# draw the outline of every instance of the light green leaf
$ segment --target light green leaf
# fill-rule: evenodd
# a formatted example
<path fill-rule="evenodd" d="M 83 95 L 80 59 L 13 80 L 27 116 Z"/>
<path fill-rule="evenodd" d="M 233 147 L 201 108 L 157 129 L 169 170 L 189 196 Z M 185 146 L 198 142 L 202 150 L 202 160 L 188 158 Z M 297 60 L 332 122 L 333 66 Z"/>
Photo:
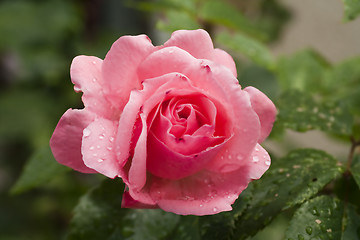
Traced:
<path fill-rule="evenodd" d="M 241 194 L 239 201 L 243 201 L 241 204 L 246 205 L 246 209 L 241 208 L 239 213 L 234 212 L 235 218 L 234 227 L 232 237 L 235 239 L 244 239 L 255 234 L 259 230 L 269 224 L 274 217 L 281 211 L 301 203 L 317 194 L 324 186 L 337 177 L 343 172 L 343 168 L 339 164 L 335 158 L 322 151 L 311 149 L 299 149 L 291 152 L 285 157 L 274 163 L 261 179 L 253 182 L 249 186 L 249 191 Z M 249 200 L 244 201 L 245 197 Z"/>
<path fill-rule="evenodd" d="M 346 107 L 341 105 L 341 102 L 334 102 L 318 103 L 306 92 L 302 92 L 293 90 L 289 90 L 282 95 L 275 103 L 278 109 L 278 113 L 277 120 L 274 127 L 275 129 L 280 128 L 288 128 L 302 132 L 309 130 L 316 129 L 341 135 L 351 135 L 352 129 L 352 116 Z"/>
<path fill-rule="evenodd" d="M 344 19 L 345 21 L 349 21 L 353 20 L 360 15 L 360 0 L 343 0 L 344 6 Z"/>
<path fill-rule="evenodd" d="M 353 162 L 352 166 L 350 170 L 352 174 L 355 181 L 359 187 L 360 189 L 360 155 L 356 155 L 353 160 Z"/>
<path fill-rule="evenodd" d="M 268 69 L 273 69 L 274 65 L 273 58 L 267 47 L 255 39 L 247 36 L 243 34 L 238 33 L 231 35 L 225 32 L 216 35 L 216 41 L 228 47 L 232 50 L 239 53 L 243 54 L 255 63 Z"/>
<path fill-rule="evenodd" d="M 80 239 L 93 240 L 103 239 L 118 240 L 124 239 L 139 240 L 147 239 L 152 240 L 163 239 L 173 230 L 179 220 L 179 216 L 174 214 L 165 212 L 159 209 L 127 209 L 121 208 L 122 195 L 124 190 L 124 184 L 117 180 L 107 179 L 98 186 L 83 196 L 74 211 L 74 216 L 71 222 L 70 231 L 67 239 L 82 240 Z"/>
<path fill-rule="evenodd" d="M 188 29 L 188 30 L 201 28 L 201 26 L 196 22 L 195 16 L 183 11 L 169 10 L 165 12 L 166 18 L 166 20 L 161 20 L 161 19 L 158 21 L 156 26 L 158 29 L 170 32 L 181 29 Z"/>
<path fill-rule="evenodd" d="M 17 194 L 31 189 L 32 188 L 41 186 L 45 185 L 54 178 L 70 170 L 71 169 L 59 164 L 54 158 L 52 154 L 49 146 L 46 146 L 37 150 L 31 157 L 26 164 L 22 173 L 16 183 L 11 190 L 12 193 Z"/>
<path fill-rule="evenodd" d="M 279 58 L 277 64 L 276 71 L 278 78 L 279 84 L 283 90 L 292 89 L 296 89 L 309 92 L 316 92 L 317 94 L 322 92 L 325 85 L 324 80 L 324 76 L 327 70 L 331 67 L 329 63 L 319 54 L 312 50 L 303 50 L 305 51 L 298 52 L 291 56 L 286 56 Z"/>
<path fill-rule="evenodd" d="M 344 203 L 330 196 L 319 196 L 303 204 L 295 213 L 286 232 L 286 240 L 295 240 L 300 239 L 302 240 L 321 239 L 358 240 L 359 236 L 357 232 L 360 225 L 360 218 L 355 209 L 351 204 L 346 209 Z"/>
<path fill-rule="evenodd" d="M 229 27 L 229 28 L 238 30 L 239 31 L 244 32 L 250 35 L 259 39 L 266 40 L 267 36 L 261 31 L 257 29 L 256 25 L 252 23 L 252 21 L 248 19 L 238 10 L 237 10 L 235 6 L 229 4 L 225 1 L 217 0 L 205 0 L 198 11 L 199 18 L 206 22 L 210 22 L 211 23 Z"/>

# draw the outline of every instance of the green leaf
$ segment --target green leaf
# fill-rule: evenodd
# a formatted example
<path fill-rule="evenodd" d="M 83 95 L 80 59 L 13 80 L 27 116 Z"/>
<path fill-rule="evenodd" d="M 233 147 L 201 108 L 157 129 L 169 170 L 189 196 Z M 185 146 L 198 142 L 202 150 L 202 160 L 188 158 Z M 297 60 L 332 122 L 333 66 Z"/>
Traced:
<path fill-rule="evenodd" d="M 360 189 L 360 155 L 356 155 L 353 160 L 353 162 L 352 166 L 350 170 L 352 174 L 355 181 L 359 187 Z"/>
<path fill-rule="evenodd" d="M 171 10 L 167 10 L 165 13 L 166 17 L 166 20 L 161 20 L 161 19 L 157 22 L 156 26 L 158 29 L 170 32 L 181 29 L 188 29 L 188 30 L 201 28 L 201 27 L 197 22 L 194 16 L 186 12 L 182 11 Z"/>
<path fill-rule="evenodd" d="M 327 132 L 343 135 L 351 135 L 352 129 L 352 116 L 346 107 L 341 105 L 341 102 L 333 102 L 319 103 L 306 92 L 302 92 L 294 90 L 289 90 L 282 95 L 276 102 L 278 110 L 277 120 L 274 127 L 275 129 L 280 128 L 289 128 L 298 131 L 303 132 L 308 130 L 317 129 Z"/>
<path fill-rule="evenodd" d="M 321 196 L 310 200 L 302 205 L 295 213 L 286 232 L 286 239 L 289 240 L 302 239 L 300 240 L 321 239 L 358 240 L 359 236 L 357 232 L 360 225 L 360 216 L 356 214 L 355 208 L 351 205 L 345 209 L 345 204 L 337 199 L 329 196 Z"/>
<path fill-rule="evenodd" d="M 319 54 L 312 50 L 303 50 L 305 51 L 298 52 L 291 56 L 280 57 L 277 63 L 276 72 L 278 77 L 279 83 L 283 90 L 294 89 L 302 90 L 303 91 L 321 93 L 323 89 L 326 70 L 330 69 L 330 64 Z"/>
<path fill-rule="evenodd" d="M 197 216 L 181 216 L 175 230 L 165 239 L 170 240 L 202 240 L 199 229 L 200 231 L 199 222 L 200 218 Z"/>
<path fill-rule="evenodd" d="M 217 0 L 205 0 L 202 5 L 198 11 L 198 17 L 204 21 L 228 27 L 228 28 L 235 29 L 239 31 L 244 32 L 259 39 L 265 40 L 267 37 L 263 32 L 257 29 L 256 25 L 252 23 L 252 21 L 248 19 L 238 10 L 233 5 L 229 4 L 225 1 Z"/>
<path fill-rule="evenodd" d="M 117 180 L 107 179 L 98 186 L 90 191 L 82 197 L 79 203 L 74 210 L 74 216 L 71 222 L 71 228 L 67 239 L 74 239 L 78 240 L 85 239 L 89 240 L 106 239 L 112 240 L 123 239 L 140 240 L 144 239 L 155 240 L 165 238 L 174 228 L 179 220 L 179 216 L 174 214 L 165 212 L 159 209 L 127 209 L 121 208 L 122 195 L 124 190 L 124 184 Z"/>
<path fill-rule="evenodd" d="M 247 207 L 239 213 L 234 212 L 235 219 L 232 237 L 235 239 L 244 239 L 255 234 L 259 230 L 267 225 L 282 211 L 296 205 L 301 203 L 317 194 L 324 186 L 337 177 L 343 172 L 343 168 L 339 164 L 335 158 L 322 151 L 311 149 L 299 149 L 291 152 L 285 157 L 273 163 L 271 167 L 260 180 L 255 181 L 249 184 L 250 190 L 240 195 L 240 201 Z M 247 201 L 243 201 L 244 197 L 246 197 Z"/>
<path fill-rule="evenodd" d="M 21 175 L 11 190 L 11 193 L 16 194 L 29 190 L 33 188 L 45 185 L 54 178 L 70 170 L 71 169 L 59 164 L 54 158 L 51 151 L 49 146 L 46 146 L 37 150 L 30 158 L 26 164 L 24 169 Z"/>
<path fill-rule="evenodd" d="M 350 21 L 355 19 L 360 13 L 360 0 L 343 0 L 344 6 L 344 20 L 346 21 Z"/>
<path fill-rule="evenodd" d="M 217 35 L 216 40 L 220 43 L 228 47 L 234 51 L 243 54 L 255 63 L 268 69 L 273 69 L 274 65 L 273 58 L 267 47 L 255 39 L 247 36 L 243 34 L 238 33 L 231 35 L 225 32 L 224 32 Z"/>

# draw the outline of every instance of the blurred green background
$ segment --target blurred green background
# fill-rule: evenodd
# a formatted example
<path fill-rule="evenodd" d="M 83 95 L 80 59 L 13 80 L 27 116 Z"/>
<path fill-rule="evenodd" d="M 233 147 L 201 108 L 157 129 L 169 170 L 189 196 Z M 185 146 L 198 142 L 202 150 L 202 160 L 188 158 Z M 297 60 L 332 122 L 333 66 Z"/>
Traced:
<path fill-rule="evenodd" d="M 213 36 L 218 36 L 214 45 L 227 49 L 236 59 L 241 86 L 252 85 L 263 91 L 273 100 L 278 94 L 278 85 L 272 72 L 272 56 L 288 54 L 309 46 L 321 52 L 332 63 L 360 54 L 360 44 L 351 44 L 360 41 L 360 25 L 358 20 L 346 25 L 342 23 L 342 6 L 337 0 L 322 6 L 312 1 L 277 1 L 273 0 L 231 1 L 223 1 L 165 0 L 152 1 L 108 0 L 0 0 L 0 240 L 35 239 L 63 239 L 72 215 L 72 210 L 81 195 L 103 178 L 97 175 L 89 175 L 77 173 L 56 163 L 47 144 L 60 116 L 69 108 L 82 108 L 81 95 L 75 93 L 69 75 L 70 63 L 74 57 L 81 54 L 97 56 L 103 58 L 113 42 L 122 35 L 133 35 L 145 33 L 152 39 L 154 44 L 160 44 L 169 37 L 170 32 L 177 29 L 187 29 L 204 28 Z M 274 221 L 273 228 L 265 234 L 274 234 L 272 240 L 279 236 L 278 229 L 282 229 L 287 216 L 283 214 Z M 238 49 L 237 42 L 243 43 L 260 52 L 264 46 L 271 47 L 271 55 L 264 54 L 265 50 L 259 56 L 243 49 Z M 274 154 L 280 155 L 287 151 L 290 145 L 268 143 L 269 147 Z M 232 39 L 229 34 L 218 34 L 225 30 L 231 32 L 241 32 L 250 38 L 238 36 Z M 347 150 L 337 144 L 333 153 L 342 157 Z M 303 142 L 301 138 L 291 143 L 295 145 L 308 144 L 308 136 Z M 337 26 L 327 30 L 320 26 Z M 315 133 L 311 138 L 322 137 Z M 290 138 L 292 142 L 295 136 L 290 134 Z M 27 173 L 19 179 L 23 171 Z M 335 31 L 341 32 L 341 38 Z M 36 180 L 30 177 L 37 175 Z M 320 14 L 321 9 L 327 10 Z"/>

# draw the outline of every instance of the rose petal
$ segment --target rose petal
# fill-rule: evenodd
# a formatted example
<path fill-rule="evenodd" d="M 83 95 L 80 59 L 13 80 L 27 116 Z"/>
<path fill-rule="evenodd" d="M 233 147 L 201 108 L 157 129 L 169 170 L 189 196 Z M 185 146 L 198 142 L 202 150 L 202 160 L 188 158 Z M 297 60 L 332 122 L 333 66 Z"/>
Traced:
<path fill-rule="evenodd" d="M 257 114 L 259 118 L 261 126 L 261 132 L 260 139 L 257 141 L 260 143 L 265 140 L 270 133 L 272 129 L 276 116 L 276 108 L 272 101 L 263 93 L 257 89 L 253 87 L 247 87 L 243 90 L 245 91 L 249 94 L 252 107 Z"/>
<path fill-rule="evenodd" d="M 232 57 L 226 52 L 220 49 L 216 48 L 217 49 L 214 49 L 212 56 L 212 57 L 208 59 L 213 61 L 229 68 L 235 77 L 237 77 L 237 71 L 235 63 Z"/>
<path fill-rule="evenodd" d="M 90 124 L 84 129 L 84 134 L 82 140 L 82 145 L 81 150 L 83 157 L 85 165 L 110 178 L 115 178 L 119 173 L 119 162 L 117 161 L 115 153 L 113 149 L 115 149 L 114 140 L 115 134 L 117 127 L 117 123 L 106 119 L 99 118 L 94 121 Z"/>
<path fill-rule="evenodd" d="M 173 32 L 169 40 L 163 44 L 166 47 L 175 46 L 180 48 L 191 54 L 194 57 L 200 59 L 209 59 L 211 56 L 214 49 L 212 41 L 208 33 L 201 29 L 196 30 L 191 30 L 193 31 L 185 30 L 180 30 Z"/>
<path fill-rule="evenodd" d="M 132 89 L 141 89 L 141 82 L 138 78 L 137 73 L 137 69 L 139 65 L 149 54 L 155 50 L 155 49 L 150 40 L 146 35 L 140 35 L 138 36 L 124 36 L 119 38 L 112 46 L 105 58 L 103 63 L 102 74 L 103 78 L 107 80 L 104 83 L 104 91 L 110 101 L 119 109 L 123 109 L 129 98 L 130 93 Z"/>
<path fill-rule="evenodd" d="M 195 149 L 196 154 L 191 154 L 187 155 L 183 154 L 177 149 L 170 149 L 175 147 L 177 145 L 169 146 L 169 144 L 165 144 L 155 137 L 151 131 L 148 137 L 147 158 L 148 156 L 147 165 L 148 171 L 157 176 L 168 179 L 180 179 L 186 177 L 195 173 L 202 169 L 217 153 L 224 139 L 213 139 L 212 141 L 218 140 L 218 146 L 214 147 L 217 143 L 212 143 L 209 139 L 205 139 L 211 143 L 198 147 L 193 145 L 201 145 L 204 138 L 195 139 L 191 138 L 184 140 L 190 142 L 190 144 L 186 144 L 176 147 L 181 148 L 188 147 Z M 196 151 L 196 147 L 202 150 Z M 193 139 L 193 142 L 189 141 Z"/>
<path fill-rule="evenodd" d="M 58 123 L 50 140 L 50 146 L 53 154 L 55 158 L 59 163 L 72 168 L 77 171 L 85 173 L 95 173 L 96 171 L 86 166 L 83 161 L 81 150 L 83 131 L 86 126 L 94 120 L 94 114 L 88 111 L 84 110 L 78 110 L 68 109 L 63 115 Z"/>
<path fill-rule="evenodd" d="M 158 206 L 154 204 L 154 205 L 149 204 L 145 204 L 136 200 L 130 195 L 128 191 L 125 191 L 122 196 L 122 200 L 121 207 L 124 208 L 128 208 L 145 209 L 153 209 L 158 208 Z"/>
<path fill-rule="evenodd" d="M 252 153 L 248 162 L 249 166 L 249 175 L 251 179 L 258 179 L 267 171 L 271 164 L 271 160 L 269 155 L 268 153 L 261 145 L 257 144 L 253 152 Z"/>
<path fill-rule="evenodd" d="M 74 88 L 76 92 L 82 91 L 83 93 L 82 100 L 86 109 L 106 118 L 112 118 L 114 115 L 114 110 L 111 104 L 104 95 L 102 87 L 103 81 L 101 70 L 103 61 L 97 57 L 85 56 L 78 56 L 73 59 L 70 71 L 71 79 L 74 84 Z"/>
<path fill-rule="evenodd" d="M 231 211 L 231 206 L 238 197 L 238 196 L 247 186 L 250 180 L 248 173 L 249 171 L 248 167 L 244 166 L 236 171 L 224 174 L 205 171 L 200 172 L 196 174 L 180 180 L 170 180 L 158 178 L 153 178 L 150 193 L 152 197 L 159 207 L 166 211 L 172 212 L 183 215 L 209 215 L 224 211 Z"/>

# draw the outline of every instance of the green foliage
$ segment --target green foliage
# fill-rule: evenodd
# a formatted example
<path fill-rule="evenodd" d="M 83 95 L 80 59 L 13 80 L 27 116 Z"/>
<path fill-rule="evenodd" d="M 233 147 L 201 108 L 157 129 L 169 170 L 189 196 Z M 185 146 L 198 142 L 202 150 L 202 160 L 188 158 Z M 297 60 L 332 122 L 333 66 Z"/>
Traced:
<path fill-rule="evenodd" d="M 352 116 L 346 107 L 341 105 L 341 102 L 331 102 L 319 103 L 312 97 L 308 93 L 294 90 L 289 90 L 280 96 L 276 103 L 278 110 L 277 121 L 275 125 L 275 129 L 289 128 L 298 131 L 303 132 L 309 130 L 316 129 L 340 135 L 350 135 L 352 131 Z"/>
<path fill-rule="evenodd" d="M 85 239 L 89 240 L 94 239 L 107 239 L 112 240 L 119 239 L 125 239 L 138 240 L 147 239 L 151 240 L 162 239 L 170 233 L 176 225 L 180 217 L 174 214 L 165 212 L 161 210 L 127 209 L 121 208 L 122 195 L 124 190 L 124 185 L 121 181 L 107 179 L 83 196 L 74 211 L 74 216 L 72 220 L 70 232 L 67 238 L 76 240 Z"/>
<path fill-rule="evenodd" d="M 240 33 L 235 34 L 231 35 L 225 32 L 224 32 L 217 35 L 216 41 L 228 47 L 235 52 L 239 52 L 247 57 L 252 61 L 260 66 L 264 67 L 268 69 L 274 69 L 274 63 L 273 58 L 268 49 L 262 44 L 258 41 L 254 39 Z"/>
<path fill-rule="evenodd" d="M 360 0 L 342 0 L 344 4 L 344 19 L 345 21 L 349 21 L 353 20 L 360 15 Z"/>
<path fill-rule="evenodd" d="M 350 170 L 354 178 L 354 179 L 359 187 L 360 189 L 360 155 L 356 155 L 353 160 L 353 162 L 352 166 Z"/>
<path fill-rule="evenodd" d="M 286 233 L 286 240 L 292 240 L 299 239 L 303 240 L 318 239 L 337 239 L 341 240 L 352 239 L 359 239 L 359 236 L 357 232 L 360 225 L 360 216 L 356 213 L 355 208 L 351 205 L 347 206 L 339 200 L 329 196 L 321 196 L 310 200 L 304 204 L 296 211 L 292 220 Z"/>
<path fill-rule="evenodd" d="M 10 192 L 18 194 L 30 189 L 34 187 L 45 185 L 54 178 L 55 178 L 59 175 L 64 173 L 70 170 L 70 169 L 56 162 L 52 154 L 49 146 L 42 147 L 44 148 L 39 148 L 28 161 L 24 168 L 23 172 Z"/>
<path fill-rule="evenodd" d="M 246 202 L 247 206 L 235 219 L 235 227 L 233 231 L 233 239 L 245 239 L 249 236 L 253 235 L 258 231 L 270 223 L 273 218 L 282 211 L 301 203 L 317 194 L 324 186 L 337 177 L 343 172 L 343 168 L 339 166 L 338 161 L 331 156 L 322 151 L 310 149 L 303 149 L 290 152 L 287 156 L 275 163 L 260 180 L 250 183 L 254 186 L 246 194 L 250 194 L 249 201 Z"/>

